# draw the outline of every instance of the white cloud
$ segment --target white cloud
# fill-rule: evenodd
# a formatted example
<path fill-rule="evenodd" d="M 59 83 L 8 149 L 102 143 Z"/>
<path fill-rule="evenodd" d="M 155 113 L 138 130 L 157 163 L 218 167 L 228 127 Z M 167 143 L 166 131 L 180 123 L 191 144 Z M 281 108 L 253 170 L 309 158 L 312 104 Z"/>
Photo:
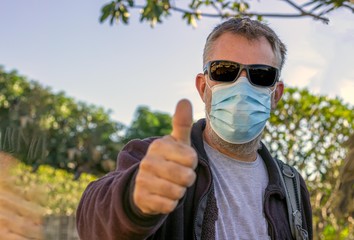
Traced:
<path fill-rule="evenodd" d="M 318 73 L 319 70 L 317 68 L 309 67 L 308 67 L 304 65 L 301 65 L 293 67 L 285 74 L 284 75 L 284 80 L 283 80 L 286 85 L 298 87 L 303 88 L 307 87 L 311 84 L 312 80 Z"/>
<path fill-rule="evenodd" d="M 347 80 L 343 80 L 339 91 L 340 93 L 340 97 L 344 99 L 347 102 L 354 105 L 354 80 L 352 79 L 345 79 Z"/>

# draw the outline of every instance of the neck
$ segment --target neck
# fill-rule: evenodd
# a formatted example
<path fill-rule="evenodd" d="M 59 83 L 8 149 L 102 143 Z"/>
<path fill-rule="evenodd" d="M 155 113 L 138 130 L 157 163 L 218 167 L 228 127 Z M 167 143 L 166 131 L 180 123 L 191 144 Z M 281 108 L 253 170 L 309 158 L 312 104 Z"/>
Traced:
<path fill-rule="evenodd" d="M 225 155 L 234 159 L 236 159 L 240 161 L 248 162 L 252 162 L 256 160 L 257 158 L 257 150 L 259 145 L 260 137 L 260 136 L 256 138 L 256 139 L 249 143 L 243 144 L 233 144 L 226 142 L 216 135 L 213 131 L 208 123 L 207 123 L 205 128 L 203 132 L 203 136 L 208 145 Z"/>

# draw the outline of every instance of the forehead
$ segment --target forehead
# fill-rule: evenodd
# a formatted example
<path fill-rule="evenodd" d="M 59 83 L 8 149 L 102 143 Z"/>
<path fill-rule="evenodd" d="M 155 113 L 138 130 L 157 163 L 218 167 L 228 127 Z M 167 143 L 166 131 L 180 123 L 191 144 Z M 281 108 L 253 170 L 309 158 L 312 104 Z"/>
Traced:
<path fill-rule="evenodd" d="M 224 33 L 215 40 L 211 48 L 208 60 L 229 60 L 245 64 L 263 64 L 270 65 L 276 67 L 280 66 L 273 50 L 270 44 L 266 38 L 262 37 L 255 39 L 251 40 L 243 36 L 237 34 L 229 33 Z"/>

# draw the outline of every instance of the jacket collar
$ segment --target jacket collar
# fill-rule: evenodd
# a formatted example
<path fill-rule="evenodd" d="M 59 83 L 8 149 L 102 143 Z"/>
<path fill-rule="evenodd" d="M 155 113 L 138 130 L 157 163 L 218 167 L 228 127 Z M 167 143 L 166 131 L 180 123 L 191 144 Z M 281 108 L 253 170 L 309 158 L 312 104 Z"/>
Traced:
<path fill-rule="evenodd" d="M 263 159 L 266 165 L 269 177 L 269 182 L 268 186 L 269 190 L 273 190 L 282 192 L 283 196 L 285 196 L 282 188 L 280 176 L 279 175 L 275 164 L 276 164 L 268 150 L 265 145 L 261 141 L 261 148 L 257 151 Z M 194 123 L 191 136 L 192 140 L 192 146 L 196 149 L 199 159 L 203 159 L 208 165 L 208 160 L 207 155 L 204 148 L 203 137 L 203 131 L 206 125 L 206 120 L 203 118 Z"/>
<path fill-rule="evenodd" d="M 192 130 L 191 137 L 192 146 L 196 149 L 198 156 L 199 160 L 201 158 L 208 162 L 207 154 L 206 153 L 204 147 L 203 136 L 203 132 L 205 128 L 206 124 L 206 122 L 204 118 L 197 121 L 197 122 L 193 124 Z"/>

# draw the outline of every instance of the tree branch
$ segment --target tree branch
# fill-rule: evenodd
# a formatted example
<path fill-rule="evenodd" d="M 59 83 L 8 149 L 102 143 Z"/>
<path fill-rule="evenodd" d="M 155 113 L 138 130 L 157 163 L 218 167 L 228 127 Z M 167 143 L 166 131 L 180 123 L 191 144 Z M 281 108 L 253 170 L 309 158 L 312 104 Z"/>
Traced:
<path fill-rule="evenodd" d="M 329 19 L 321 16 L 323 15 L 321 14 L 315 14 L 311 11 L 312 12 L 308 12 L 303 9 L 303 7 L 301 7 L 296 4 L 290 0 L 282 0 L 287 3 L 299 11 L 301 16 L 308 16 L 312 17 L 317 20 L 320 20 L 327 24 L 329 23 Z M 310 1 L 309 3 L 304 4 L 306 5 L 310 5 Z"/>
<path fill-rule="evenodd" d="M 354 7 L 349 5 L 345 3 L 343 3 L 342 6 L 349 9 L 350 10 L 354 13 Z"/>
<path fill-rule="evenodd" d="M 296 18 L 308 16 L 315 18 L 316 20 L 320 20 L 327 24 L 329 21 L 329 19 L 324 17 L 318 16 L 310 13 L 304 12 L 306 11 L 301 10 L 301 13 L 297 14 L 288 14 L 268 13 L 264 13 L 248 12 L 235 14 L 226 12 L 227 13 L 205 13 L 201 12 L 191 11 L 185 9 L 179 8 L 175 6 L 171 6 L 170 10 L 173 10 L 177 12 L 193 14 L 199 14 L 200 16 L 207 17 L 224 18 L 242 16 L 250 16 L 248 17 L 255 16 L 271 17 L 278 18 Z"/>
<path fill-rule="evenodd" d="M 296 9 L 303 14 L 306 14 L 306 12 L 302 10 L 304 9 L 302 8 L 301 7 L 297 5 L 293 2 L 289 0 L 281 0 L 287 3 L 292 6 L 292 7 Z"/>
<path fill-rule="evenodd" d="M 214 2 L 211 2 L 212 7 L 214 8 L 216 12 L 218 12 L 219 15 L 222 15 L 222 10 L 217 7 Z"/>
<path fill-rule="evenodd" d="M 335 9 L 331 8 L 323 10 L 319 13 L 315 13 L 315 10 L 319 9 L 323 5 L 318 5 L 307 11 L 305 8 L 311 6 L 315 2 L 308 2 L 301 5 L 298 5 L 291 0 L 281 0 L 290 5 L 294 9 L 298 11 L 298 13 L 271 13 L 249 12 L 244 12 L 234 11 L 231 9 L 225 9 L 217 7 L 215 4 L 211 4 L 215 12 L 213 13 L 202 12 L 199 10 L 193 10 L 181 8 L 176 6 L 175 3 L 171 3 L 168 9 L 164 9 L 167 11 L 172 11 L 198 16 L 213 18 L 219 18 L 223 19 L 224 18 L 244 16 L 253 17 L 259 17 L 282 18 L 293 18 L 310 17 L 316 20 L 320 20 L 328 25 L 329 19 L 322 16 L 325 14 Z M 134 5 L 129 8 L 139 9 L 140 10 L 146 7 L 143 5 Z M 347 8 L 354 12 L 354 8 L 352 6 L 343 3 L 342 6 Z"/>

